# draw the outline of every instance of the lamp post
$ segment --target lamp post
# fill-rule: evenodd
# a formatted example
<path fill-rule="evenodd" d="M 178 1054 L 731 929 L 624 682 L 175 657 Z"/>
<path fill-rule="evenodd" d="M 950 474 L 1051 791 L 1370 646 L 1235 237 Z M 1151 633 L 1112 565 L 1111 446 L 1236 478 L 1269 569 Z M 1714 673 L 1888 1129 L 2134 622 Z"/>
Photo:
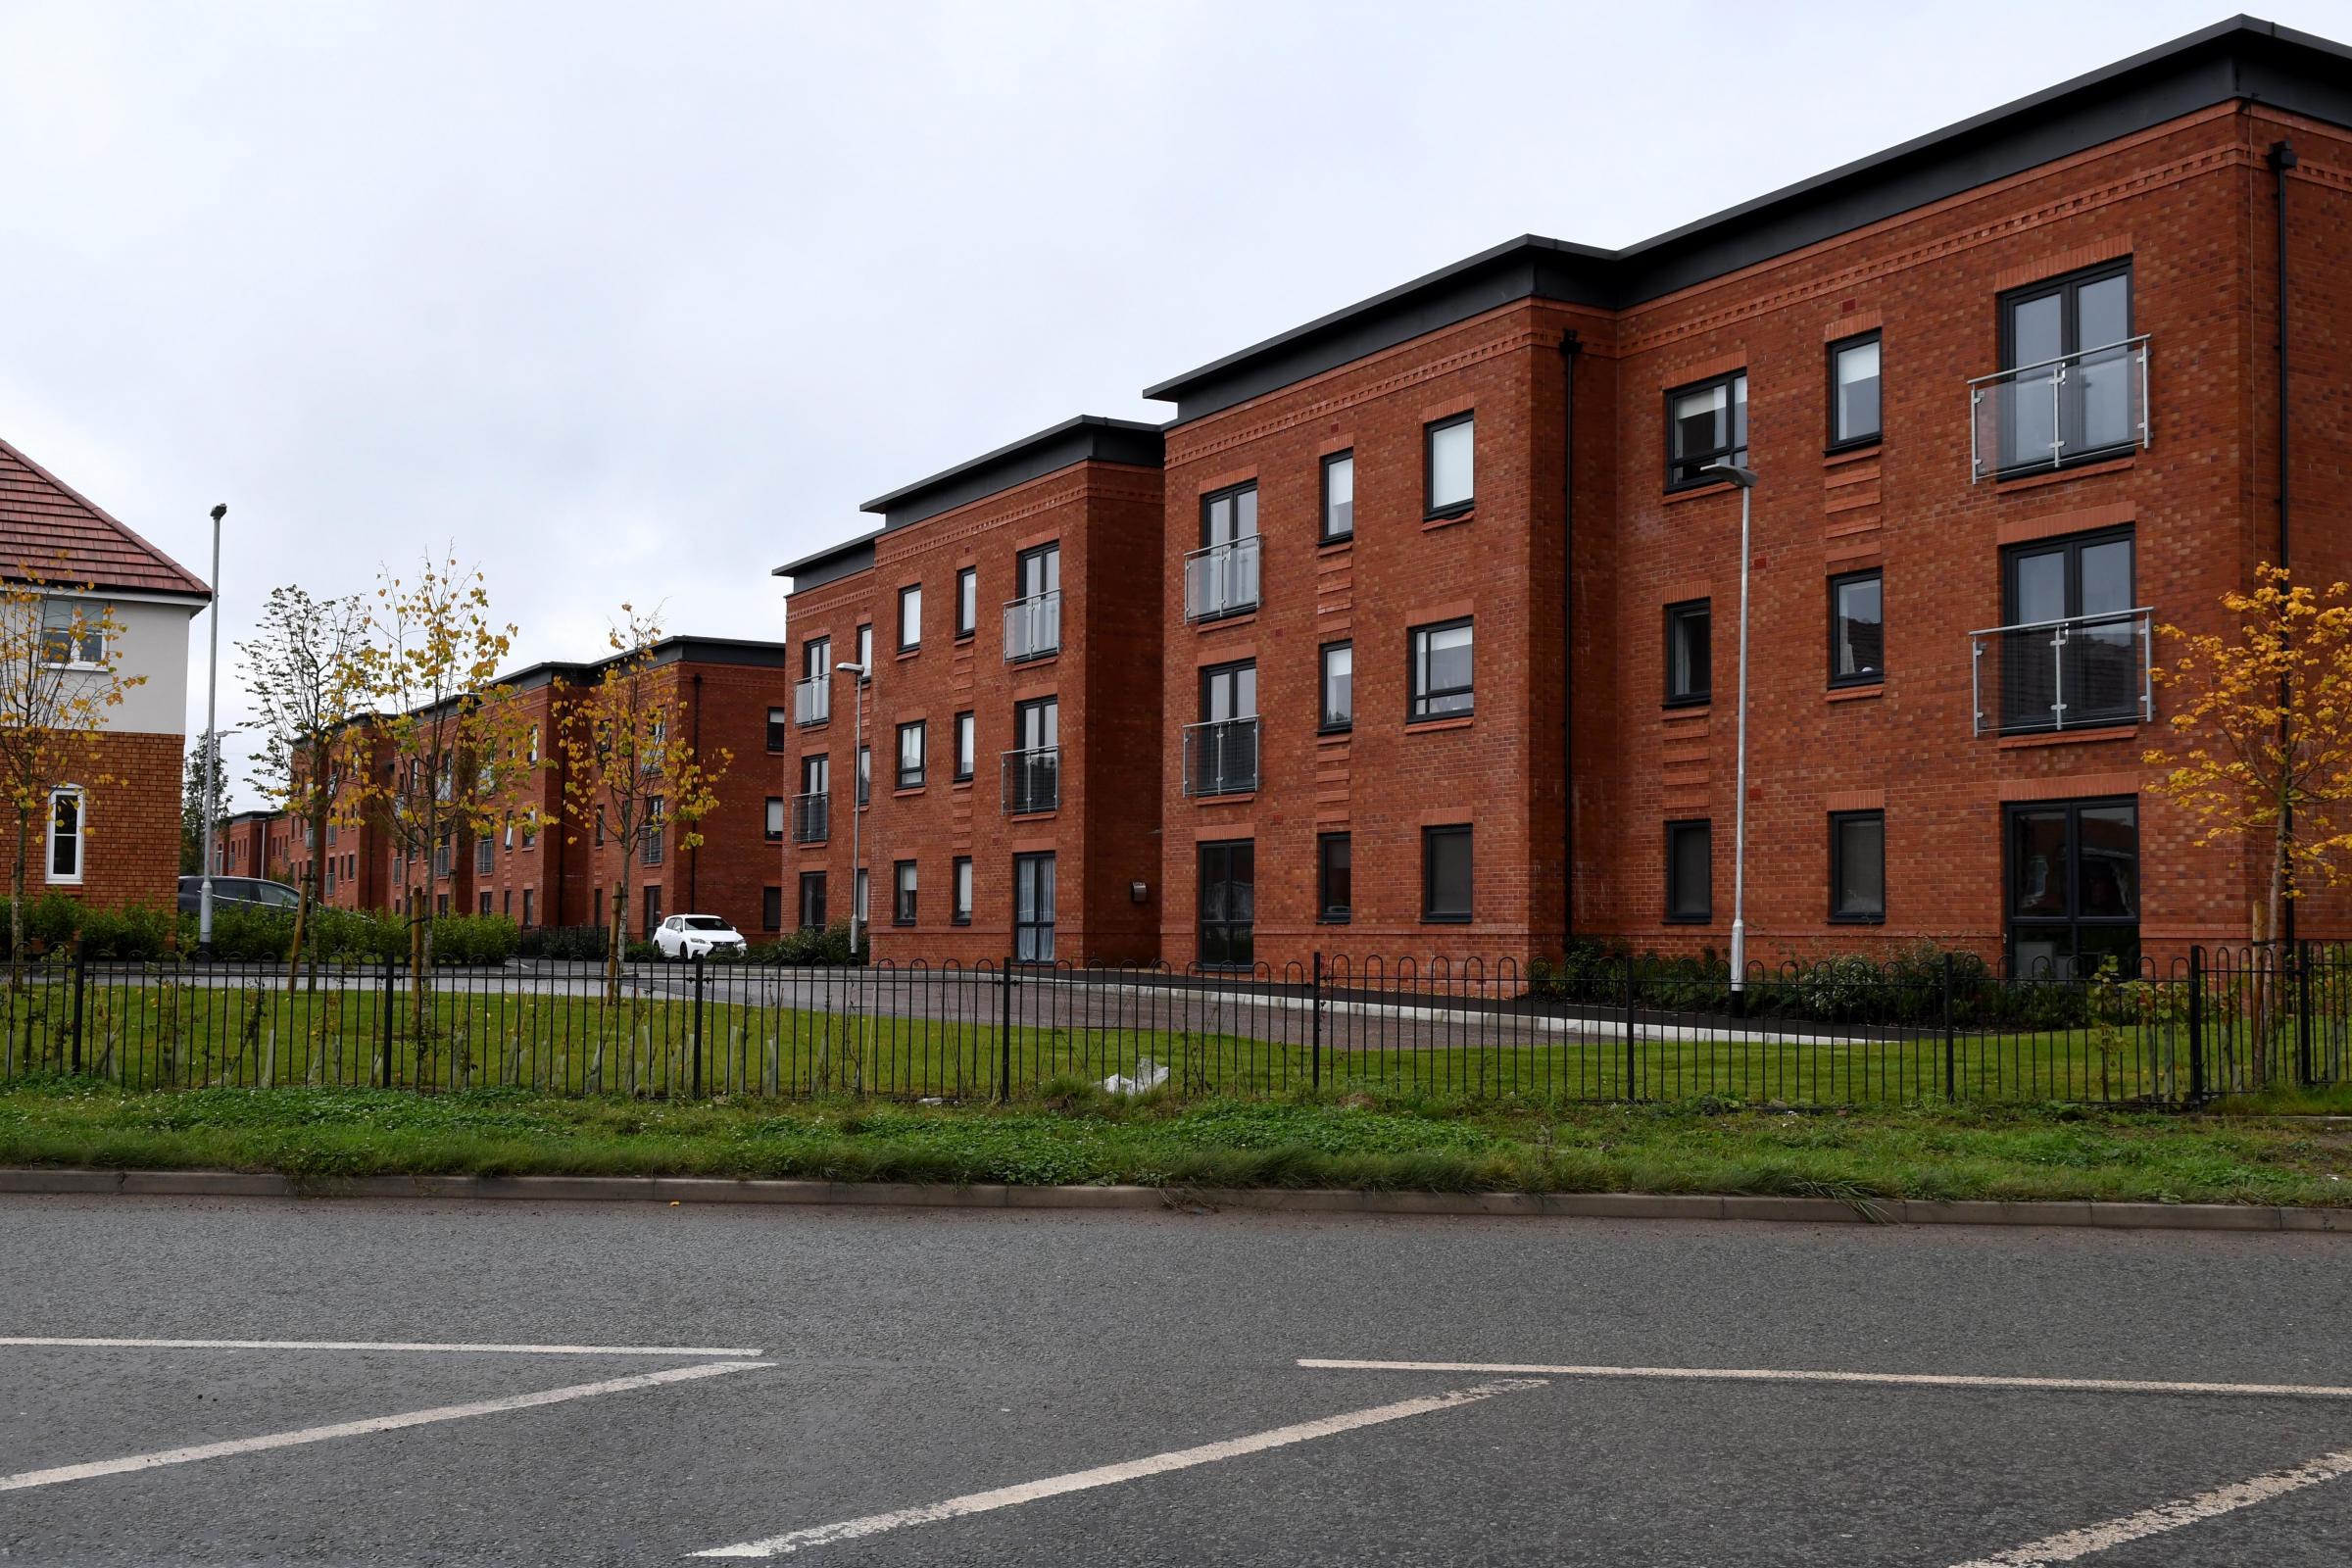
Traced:
<path fill-rule="evenodd" d="M 868 672 L 867 664 L 844 662 L 836 664 L 836 671 L 857 676 L 853 689 L 854 724 L 854 747 L 852 760 L 852 783 L 853 846 L 851 929 L 853 961 L 859 944 L 861 927 L 858 898 L 858 879 L 861 869 L 861 823 L 863 804 L 858 794 L 861 782 L 858 769 L 864 751 L 862 740 L 862 692 Z"/>
<path fill-rule="evenodd" d="M 214 915 L 213 874 L 220 774 L 217 718 L 218 655 L 220 603 L 220 554 L 221 524 L 227 509 L 224 504 L 217 504 L 210 512 L 213 524 L 211 576 L 210 640 L 207 720 L 203 760 L 206 772 L 204 798 L 204 858 L 200 897 L 198 953 L 201 957 L 211 958 Z"/>
<path fill-rule="evenodd" d="M 1731 933 L 1731 985 L 1738 1012 L 1744 994 L 1744 831 L 1746 801 L 1749 611 L 1751 498 L 1758 476 L 1752 469 L 1726 462 L 1700 470 L 1737 484 L 1740 494 L 1740 603 L 1736 727 L 1735 879 L 1734 912 Z"/>

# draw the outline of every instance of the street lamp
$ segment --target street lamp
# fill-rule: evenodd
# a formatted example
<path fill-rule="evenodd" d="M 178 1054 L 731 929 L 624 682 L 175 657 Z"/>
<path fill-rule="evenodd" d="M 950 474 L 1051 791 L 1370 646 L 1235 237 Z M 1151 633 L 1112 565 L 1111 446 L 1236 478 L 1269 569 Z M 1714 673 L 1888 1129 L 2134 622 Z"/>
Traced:
<path fill-rule="evenodd" d="M 852 957 L 854 961 L 858 947 L 861 927 L 858 898 L 858 879 L 861 869 L 861 829 L 862 804 L 857 796 L 860 780 L 858 770 L 864 750 L 862 740 L 862 689 L 869 672 L 867 664 L 844 661 L 834 666 L 838 672 L 854 674 L 858 679 L 853 689 L 854 724 L 854 744 L 852 768 L 853 858 L 851 899 Z"/>
<path fill-rule="evenodd" d="M 1735 897 L 1731 940 L 1731 982 L 1736 1011 L 1744 992 L 1744 831 L 1746 800 L 1747 715 L 1751 496 L 1759 476 L 1750 468 L 1725 462 L 1709 466 L 1700 472 L 1736 483 L 1740 492 L 1740 609 L 1738 666 L 1735 834 Z"/>
<path fill-rule="evenodd" d="M 200 888 L 198 954 L 205 958 L 211 958 L 214 909 L 213 871 L 220 775 L 217 719 L 218 655 L 221 596 L 220 571 L 220 528 L 227 510 L 225 504 L 217 504 L 210 512 L 213 524 L 210 621 L 210 645 L 207 722 L 203 758 L 206 770 L 203 877 Z"/>

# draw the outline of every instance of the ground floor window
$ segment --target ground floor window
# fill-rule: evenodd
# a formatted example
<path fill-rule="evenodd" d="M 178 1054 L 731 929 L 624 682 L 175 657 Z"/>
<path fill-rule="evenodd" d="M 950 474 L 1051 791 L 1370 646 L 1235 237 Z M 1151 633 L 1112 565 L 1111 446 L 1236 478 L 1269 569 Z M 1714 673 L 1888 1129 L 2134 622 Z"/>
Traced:
<path fill-rule="evenodd" d="M 1055 906 L 1055 858 L 1052 853 L 1016 855 L 1013 860 L 1014 884 L 1014 957 L 1021 962 L 1051 962 L 1054 957 Z"/>
<path fill-rule="evenodd" d="M 1423 828 L 1423 919 L 1427 922 L 1465 922 L 1471 919 L 1474 888 L 1472 827 L 1462 824 Z"/>
<path fill-rule="evenodd" d="M 493 893 L 488 890 L 481 890 L 478 896 L 479 915 L 488 916 L 493 913 Z"/>
<path fill-rule="evenodd" d="M 527 888 L 522 891 L 522 926 L 527 928 L 535 925 L 535 890 Z"/>
<path fill-rule="evenodd" d="M 1885 818 L 1883 810 L 1831 812 L 1831 920 L 1840 922 L 1883 922 L 1886 917 L 1885 854 Z"/>
<path fill-rule="evenodd" d="M 643 889 L 643 940 L 650 942 L 656 929 L 660 926 L 662 918 L 662 888 L 657 885 L 649 885 Z"/>
<path fill-rule="evenodd" d="M 972 915 L 972 862 L 969 857 L 957 857 L 953 860 L 952 877 L 952 922 L 958 925 L 969 925 Z"/>
<path fill-rule="evenodd" d="M 762 888 L 761 912 L 761 926 L 763 931 L 776 931 L 781 929 L 783 903 L 783 889 L 779 886 L 768 886 Z"/>
<path fill-rule="evenodd" d="M 1666 854 L 1666 919 L 1671 922 L 1703 923 L 1712 919 L 1711 865 L 1711 822 L 1703 819 L 1669 821 L 1665 828 Z"/>
<path fill-rule="evenodd" d="M 1318 919 L 1327 923 L 1347 923 L 1351 919 L 1352 898 L 1351 834 L 1340 832 L 1318 835 Z"/>
<path fill-rule="evenodd" d="M 80 883 L 83 879 L 85 796 L 79 788 L 60 788 L 51 795 L 46 864 L 48 868 L 47 880 L 53 883 Z"/>
<path fill-rule="evenodd" d="M 2007 808 L 2006 857 L 2009 958 L 2016 975 L 2065 979 L 2093 976 L 2109 960 L 2128 973 L 2138 957 L 2139 899 L 2135 799 L 2018 804 Z"/>
<path fill-rule="evenodd" d="M 822 930 L 827 922 L 827 880 L 824 872 L 803 872 L 799 881 L 799 925 L 802 930 Z"/>
<path fill-rule="evenodd" d="M 1199 962 L 1206 967 L 1247 968 L 1253 963 L 1254 885 L 1254 842 L 1243 840 L 1199 845 Z"/>
<path fill-rule="evenodd" d="M 894 863 L 894 923 L 903 926 L 913 926 L 917 921 L 917 863 L 912 860 L 902 860 Z"/>

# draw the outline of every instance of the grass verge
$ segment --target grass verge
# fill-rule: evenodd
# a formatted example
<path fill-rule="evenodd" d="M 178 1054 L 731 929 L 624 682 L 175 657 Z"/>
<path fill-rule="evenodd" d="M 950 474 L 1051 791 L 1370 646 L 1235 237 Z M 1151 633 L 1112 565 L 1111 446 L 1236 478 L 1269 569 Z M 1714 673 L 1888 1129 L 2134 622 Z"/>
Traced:
<path fill-rule="evenodd" d="M 1801 1115 L 1710 1102 L 1639 1106 L 1501 1107 L 1369 1100 L 1112 1100 L 1076 1087 L 1010 1107 L 880 1105 L 866 1101 L 668 1102 L 546 1097 L 499 1088 L 433 1096 L 366 1090 L 136 1092 L 64 1077 L 24 1081 L 0 1096 L 0 1164 L 280 1171 L 328 1190 L 338 1178 L 390 1174 L 659 1174 L 978 1184 L 1133 1184 L 1172 1188 L 1309 1187 L 1371 1190 L 1758 1194 L 1867 1199 L 2094 1200 L 2352 1205 L 2352 1131 L 2256 1113 L 2198 1117 L 2048 1107 L 1913 1107 Z"/>

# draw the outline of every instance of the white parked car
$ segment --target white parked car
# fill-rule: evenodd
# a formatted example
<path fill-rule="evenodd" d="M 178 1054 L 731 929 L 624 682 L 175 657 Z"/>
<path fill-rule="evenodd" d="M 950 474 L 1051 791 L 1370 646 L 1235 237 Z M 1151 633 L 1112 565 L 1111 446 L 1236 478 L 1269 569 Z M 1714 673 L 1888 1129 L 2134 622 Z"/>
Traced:
<path fill-rule="evenodd" d="M 718 917 L 705 914 L 679 914 L 666 917 L 655 932 L 655 944 L 663 960 L 687 959 L 725 953 L 742 954 L 748 947 L 743 936 Z"/>

